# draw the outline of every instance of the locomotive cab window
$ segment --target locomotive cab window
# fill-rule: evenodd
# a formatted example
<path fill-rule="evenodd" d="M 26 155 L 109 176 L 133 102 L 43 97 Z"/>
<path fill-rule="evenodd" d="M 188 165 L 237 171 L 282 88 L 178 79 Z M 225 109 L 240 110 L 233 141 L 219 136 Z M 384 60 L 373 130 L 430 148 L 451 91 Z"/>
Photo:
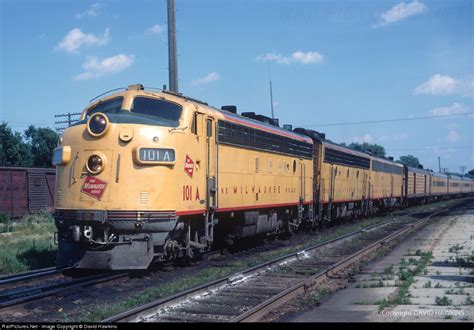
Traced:
<path fill-rule="evenodd" d="M 207 137 L 212 137 L 212 121 L 211 119 L 207 119 Z"/>
<path fill-rule="evenodd" d="M 191 126 L 191 132 L 194 134 L 198 134 L 197 129 L 197 119 L 198 121 L 197 114 L 198 116 L 197 112 L 194 112 L 193 115 Z"/>
<path fill-rule="evenodd" d="M 167 101 L 158 99 L 154 99 L 145 97 L 135 97 L 131 108 L 131 112 L 137 114 L 147 117 L 151 119 L 160 121 L 161 125 L 165 126 L 174 127 L 179 126 L 179 120 L 181 116 L 182 111 L 182 107 L 180 105 Z"/>
<path fill-rule="evenodd" d="M 99 103 L 99 104 L 87 112 L 86 119 L 88 118 L 95 113 L 99 112 L 109 114 L 115 114 L 120 112 L 122 108 L 123 97 L 119 97 L 103 102 Z"/>

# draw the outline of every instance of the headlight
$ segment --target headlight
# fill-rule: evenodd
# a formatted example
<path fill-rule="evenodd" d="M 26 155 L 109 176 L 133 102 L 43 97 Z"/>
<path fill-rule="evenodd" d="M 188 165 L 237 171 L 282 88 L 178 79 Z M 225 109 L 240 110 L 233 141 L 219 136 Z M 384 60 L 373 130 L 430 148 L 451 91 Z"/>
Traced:
<path fill-rule="evenodd" d="M 103 136 L 102 135 L 106 132 L 109 125 L 109 121 L 106 115 L 102 113 L 94 113 L 88 120 L 87 125 L 87 129 L 90 134 L 95 137 Z"/>
<path fill-rule="evenodd" d="M 87 170 L 92 173 L 94 174 L 98 174 L 99 173 L 103 170 L 104 164 L 104 159 L 100 156 L 96 154 L 90 156 L 87 162 Z"/>

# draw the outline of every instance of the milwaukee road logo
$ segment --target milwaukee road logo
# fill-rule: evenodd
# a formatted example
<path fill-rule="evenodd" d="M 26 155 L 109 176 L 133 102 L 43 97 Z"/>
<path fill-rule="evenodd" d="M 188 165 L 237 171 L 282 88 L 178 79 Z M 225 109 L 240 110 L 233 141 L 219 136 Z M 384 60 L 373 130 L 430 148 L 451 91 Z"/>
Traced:
<path fill-rule="evenodd" d="M 91 177 L 92 176 L 87 176 L 81 189 L 81 192 L 92 197 L 97 199 L 100 200 L 104 192 L 107 185 L 107 183 L 97 178 Z"/>
<path fill-rule="evenodd" d="M 186 154 L 186 158 L 184 166 L 184 170 L 191 178 L 193 177 L 194 165 L 194 161 L 187 155 Z"/>

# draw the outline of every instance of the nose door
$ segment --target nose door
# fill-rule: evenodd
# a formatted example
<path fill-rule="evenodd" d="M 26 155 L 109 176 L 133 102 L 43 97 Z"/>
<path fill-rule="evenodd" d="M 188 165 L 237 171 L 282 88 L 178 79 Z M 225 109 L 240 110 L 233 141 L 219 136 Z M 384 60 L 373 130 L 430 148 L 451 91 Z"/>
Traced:
<path fill-rule="evenodd" d="M 216 154 L 215 131 L 215 123 L 213 117 L 206 117 L 206 137 L 207 168 L 206 172 L 207 184 L 207 208 L 210 209 L 210 208 L 215 209 L 217 206 L 217 178 L 216 174 L 217 160 Z"/>

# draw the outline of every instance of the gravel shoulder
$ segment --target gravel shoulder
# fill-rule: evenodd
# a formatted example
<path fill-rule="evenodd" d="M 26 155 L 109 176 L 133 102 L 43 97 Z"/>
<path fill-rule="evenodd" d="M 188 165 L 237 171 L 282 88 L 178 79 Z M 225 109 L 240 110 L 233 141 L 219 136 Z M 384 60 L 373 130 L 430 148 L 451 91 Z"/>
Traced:
<path fill-rule="evenodd" d="M 428 225 L 402 242 L 388 254 L 362 267 L 360 272 L 353 276 L 345 288 L 321 299 L 316 306 L 309 306 L 302 303 L 287 314 L 276 320 L 280 322 L 446 322 L 473 322 L 474 316 L 474 201 L 466 205 L 453 210 L 447 215 L 436 218 Z"/>

